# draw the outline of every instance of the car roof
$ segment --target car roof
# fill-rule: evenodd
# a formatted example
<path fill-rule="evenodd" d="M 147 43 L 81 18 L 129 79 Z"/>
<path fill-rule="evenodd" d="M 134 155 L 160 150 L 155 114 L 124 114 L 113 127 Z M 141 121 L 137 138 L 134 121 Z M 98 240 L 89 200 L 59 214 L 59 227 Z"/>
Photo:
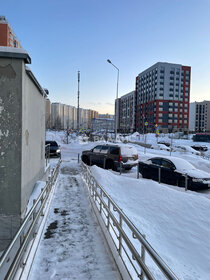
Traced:
<path fill-rule="evenodd" d="M 58 145 L 56 141 L 50 140 L 46 140 L 45 143 L 52 144 L 57 144 Z"/>
<path fill-rule="evenodd" d="M 189 166 L 187 167 L 191 166 L 192 168 L 196 168 L 193 165 L 184 159 L 176 157 L 170 156 L 155 156 L 157 157 L 153 157 L 149 159 L 149 160 L 157 158 L 168 160 L 172 162 L 176 167 L 177 169 L 181 169 L 185 167 L 185 166 Z"/>

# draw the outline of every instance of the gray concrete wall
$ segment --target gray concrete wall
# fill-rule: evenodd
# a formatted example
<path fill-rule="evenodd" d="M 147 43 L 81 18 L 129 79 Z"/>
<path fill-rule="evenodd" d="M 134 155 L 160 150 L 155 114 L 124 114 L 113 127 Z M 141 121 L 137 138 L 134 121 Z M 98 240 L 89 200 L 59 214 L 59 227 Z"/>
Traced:
<path fill-rule="evenodd" d="M 22 113 L 22 141 L 21 139 L 22 147 L 22 164 L 21 175 L 22 179 L 21 186 L 21 216 L 23 216 L 27 203 L 36 181 L 43 177 L 44 173 L 45 153 L 45 101 L 43 95 L 39 91 L 34 83 L 28 75 L 24 68 L 23 70 L 22 76 L 23 80 L 22 103 L 23 108 Z"/>
<path fill-rule="evenodd" d="M 41 94 L 42 89 L 37 87 L 37 83 L 26 73 L 25 67 L 26 55 L 22 53 L 19 54 L 9 51 L 8 56 L 5 51 L 2 54 L 0 51 L 0 251 L 6 247 L 14 236 L 19 227 L 25 211 L 32 190 L 36 181 L 42 178 L 44 174 L 45 138 L 45 102 L 44 95 Z"/>
<path fill-rule="evenodd" d="M 21 133 L 22 99 L 21 95 L 22 81 L 22 75 L 23 61 L 19 59 L 14 59 L 2 58 L 0 61 L 0 132 L 0 225 L 0 250 L 2 246 L 1 243 L 7 244 L 20 224 L 20 199 L 21 177 Z"/>

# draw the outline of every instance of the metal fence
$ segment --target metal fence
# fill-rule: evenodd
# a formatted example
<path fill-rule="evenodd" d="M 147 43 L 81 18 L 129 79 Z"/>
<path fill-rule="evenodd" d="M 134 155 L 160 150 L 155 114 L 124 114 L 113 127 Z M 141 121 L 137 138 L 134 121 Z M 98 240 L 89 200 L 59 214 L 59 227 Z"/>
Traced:
<path fill-rule="evenodd" d="M 31 243 L 33 242 L 39 228 L 41 222 L 44 215 L 45 206 L 51 190 L 57 178 L 61 161 L 60 159 L 57 165 L 52 171 L 51 175 L 46 183 L 45 187 L 42 190 L 37 200 L 34 200 L 34 204 L 24 220 L 20 228 L 13 239 L 11 243 L 7 249 L 0 258 L 0 278 L 1 280 L 5 279 L 9 280 L 14 279 L 17 271 L 20 267 L 22 272 L 23 272 L 26 262 L 30 253 L 30 248 L 32 247 Z M 19 280 L 21 277 L 21 272 L 18 278 Z"/>
<path fill-rule="evenodd" d="M 157 253 L 147 241 L 144 235 L 140 233 L 124 213 L 111 198 L 105 190 L 100 186 L 91 173 L 90 168 L 82 162 L 83 173 L 82 171 L 82 177 L 87 187 L 92 205 L 99 222 L 118 267 L 123 279 L 140 279 L 142 280 L 147 279 L 151 280 L 156 279 L 165 279 L 176 280 L 178 279 Z"/>

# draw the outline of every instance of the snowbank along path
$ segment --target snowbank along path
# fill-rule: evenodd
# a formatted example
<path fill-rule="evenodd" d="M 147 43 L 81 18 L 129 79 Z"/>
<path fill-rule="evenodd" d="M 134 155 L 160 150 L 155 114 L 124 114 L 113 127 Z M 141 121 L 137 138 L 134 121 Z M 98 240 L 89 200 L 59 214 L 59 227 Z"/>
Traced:
<path fill-rule="evenodd" d="M 94 215 L 91 211 L 89 203 L 80 175 L 81 170 L 76 160 L 72 160 L 62 162 L 61 170 L 53 199 L 47 220 L 35 258 L 29 278 L 30 280 L 45 279 L 78 279 L 76 280 L 85 279 L 121 279 L 113 260 L 107 248 L 101 232 Z"/>

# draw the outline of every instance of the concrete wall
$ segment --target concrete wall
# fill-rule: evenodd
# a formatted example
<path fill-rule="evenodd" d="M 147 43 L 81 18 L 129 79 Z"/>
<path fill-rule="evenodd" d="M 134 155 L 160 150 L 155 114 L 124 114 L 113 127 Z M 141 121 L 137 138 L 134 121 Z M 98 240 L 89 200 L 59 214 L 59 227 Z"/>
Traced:
<path fill-rule="evenodd" d="M 25 212 L 30 195 L 36 181 L 41 179 L 44 173 L 44 164 L 45 160 L 44 156 L 45 142 L 45 95 L 41 87 L 37 85 L 37 81 L 32 79 L 25 67 L 25 63 L 31 60 L 29 56 L 23 52 L 17 53 L 10 50 L 8 54 L 4 49 L 2 52 L 0 47 L 0 140 L 0 250 L 5 248 L 11 240 L 18 229 Z"/>
<path fill-rule="evenodd" d="M 22 175 L 21 190 L 21 216 L 23 216 L 29 197 L 33 189 L 34 185 L 36 181 L 43 177 L 44 173 L 45 155 L 45 101 L 43 95 L 39 91 L 34 83 L 23 68 L 23 72 L 22 76 L 23 80 L 22 105 L 23 108 L 22 113 L 22 135 L 21 139 L 22 147 L 22 167 L 21 171 Z"/>
<path fill-rule="evenodd" d="M 22 116 L 22 77 L 23 61 L 18 59 L 13 59 L 1 58 L 0 61 L 0 136 L 0 226 L 0 250 L 3 248 L 4 244 L 8 244 L 20 224 L 21 192 L 21 138 L 22 126 L 21 122 Z"/>

